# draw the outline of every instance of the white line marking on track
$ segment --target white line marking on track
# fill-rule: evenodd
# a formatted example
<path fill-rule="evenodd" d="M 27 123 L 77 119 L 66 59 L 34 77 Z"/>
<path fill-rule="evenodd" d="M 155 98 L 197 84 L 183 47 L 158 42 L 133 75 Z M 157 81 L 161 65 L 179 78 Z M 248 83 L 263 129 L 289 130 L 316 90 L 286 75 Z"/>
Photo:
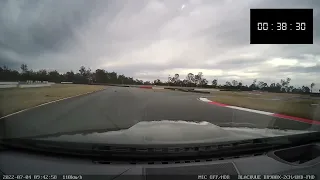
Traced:
<path fill-rule="evenodd" d="M 77 97 L 79 96 L 88 94 L 104 90 L 104 89 L 101 90 L 93 91 L 82 94 L 80 94 L 73 96 L 68 97 L 56 100 L 48 102 L 32 107 L 25 109 L 9 114 L 2 117 L 0 117 L 0 120 L 13 115 L 29 110 L 42 106 L 56 102 L 72 98 Z"/>
<path fill-rule="evenodd" d="M 237 109 L 238 110 L 250 112 L 260 114 L 271 116 L 275 113 L 269 112 L 268 112 L 257 110 L 245 108 L 234 106 L 225 106 L 225 107 L 233 109 Z M 199 100 L 205 102 L 214 102 L 204 97 L 200 97 Z"/>
<path fill-rule="evenodd" d="M 212 102 L 212 101 L 206 98 L 200 97 L 199 100 L 206 102 Z"/>
<path fill-rule="evenodd" d="M 260 114 L 269 115 L 270 116 L 274 114 L 275 113 L 268 112 L 257 110 L 245 108 L 234 106 L 226 106 L 226 107 L 239 110 L 251 112 Z"/>

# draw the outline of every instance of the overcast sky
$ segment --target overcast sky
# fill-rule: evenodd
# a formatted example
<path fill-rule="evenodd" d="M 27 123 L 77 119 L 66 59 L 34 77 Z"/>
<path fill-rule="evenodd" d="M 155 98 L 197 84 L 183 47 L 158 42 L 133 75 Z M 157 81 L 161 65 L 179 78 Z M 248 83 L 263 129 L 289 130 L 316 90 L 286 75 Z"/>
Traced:
<path fill-rule="evenodd" d="M 82 0 L 0 0 L 0 65 L 6 65 L 12 68 L 19 68 L 20 64 L 25 63 L 34 70 L 43 69 L 55 69 L 62 73 L 71 70 L 77 71 L 81 65 L 94 69 L 102 68 L 108 71 L 113 71 L 144 80 L 152 80 L 156 79 L 167 80 L 168 75 L 178 73 L 182 79 L 190 72 L 195 73 L 202 72 L 209 81 L 216 77 L 221 85 L 227 80 L 235 79 L 250 84 L 254 78 L 267 82 L 278 81 L 282 78 L 291 77 L 293 85 L 310 85 L 312 81 L 317 84 L 317 90 L 320 86 L 320 12 L 320 0 L 188 0 Z M 314 8 L 314 45 L 250 45 L 249 38 L 249 22 L 250 8 Z"/>

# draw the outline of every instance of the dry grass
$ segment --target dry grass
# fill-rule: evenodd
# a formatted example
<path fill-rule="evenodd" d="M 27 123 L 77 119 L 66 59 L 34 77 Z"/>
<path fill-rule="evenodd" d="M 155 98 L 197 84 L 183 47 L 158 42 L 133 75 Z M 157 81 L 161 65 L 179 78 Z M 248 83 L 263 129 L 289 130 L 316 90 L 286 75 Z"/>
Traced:
<path fill-rule="evenodd" d="M 293 94 L 283 93 L 277 93 L 263 92 L 263 93 L 248 91 L 239 92 L 223 91 L 218 91 L 216 92 L 211 92 L 211 94 L 218 95 L 235 96 L 248 97 L 265 98 L 278 98 L 278 97 L 282 98 L 299 97 L 311 97 L 308 95 Z"/>
<path fill-rule="evenodd" d="M 93 85 L 86 85 L 64 84 L 56 84 L 49 87 L 27 88 L 16 88 L 0 89 L 0 117 L 21 110 L 35 106 L 41 104 L 55 100 L 63 98 L 77 95 L 89 92 L 100 90 L 106 87 L 105 86 Z"/>
<path fill-rule="evenodd" d="M 317 106 L 313 106 L 310 104 L 320 104 L 320 100 L 312 99 L 299 99 L 295 98 L 284 100 L 265 100 L 273 96 L 267 97 L 269 96 L 260 95 L 263 97 L 255 98 L 249 98 L 245 96 L 233 95 L 228 96 L 216 96 L 208 99 L 218 102 L 226 104 L 231 105 L 242 107 L 270 112 L 279 113 L 292 116 L 317 120 L 320 120 L 320 109 L 319 105 Z M 283 96 L 287 96 L 286 94 L 280 94 Z"/>

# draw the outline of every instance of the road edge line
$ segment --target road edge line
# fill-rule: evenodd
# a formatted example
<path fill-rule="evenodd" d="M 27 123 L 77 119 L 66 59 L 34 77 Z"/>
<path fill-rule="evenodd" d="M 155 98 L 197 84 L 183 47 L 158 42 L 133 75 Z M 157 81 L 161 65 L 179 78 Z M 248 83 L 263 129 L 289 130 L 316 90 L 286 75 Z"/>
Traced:
<path fill-rule="evenodd" d="M 275 113 L 271 116 L 279 118 L 292 120 L 294 121 L 303 122 L 309 124 L 313 124 L 320 125 L 320 122 L 316 120 L 313 120 L 304 118 L 291 116 L 282 114 Z"/>
<path fill-rule="evenodd" d="M 0 121 L 1 120 L 8 117 L 12 116 L 16 114 L 18 114 L 22 112 L 26 111 L 39 107 L 49 104 L 64 100 L 80 96 L 89 94 L 97 92 L 104 90 L 106 89 L 100 89 L 102 90 L 98 90 L 85 93 L 76 95 L 75 96 L 71 96 L 55 100 L 44 103 L 28 108 L 22 110 L 6 115 L 2 117 L 0 117 Z"/>
<path fill-rule="evenodd" d="M 217 102 L 212 101 L 204 97 L 201 97 L 197 99 L 199 100 L 210 104 L 216 105 L 221 107 L 225 107 L 233 109 L 255 113 L 265 115 L 274 117 L 288 120 L 301 122 L 304 123 L 311 124 L 320 125 L 320 122 L 316 120 L 314 120 L 298 117 L 291 116 L 283 114 L 276 113 L 263 111 L 252 109 L 235 106 L 231 106 L 226 104 L 224 104 Z"/>

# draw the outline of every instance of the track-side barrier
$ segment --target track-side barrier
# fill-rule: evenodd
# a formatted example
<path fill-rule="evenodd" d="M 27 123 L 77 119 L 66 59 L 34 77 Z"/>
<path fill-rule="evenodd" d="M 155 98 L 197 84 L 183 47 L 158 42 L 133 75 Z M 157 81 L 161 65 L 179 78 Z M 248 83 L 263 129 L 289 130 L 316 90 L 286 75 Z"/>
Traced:
<path fill-rule="evenodd" d="M 140 88 L 149 89 L 153 89 L 152 86 L 140 86 Z"/>

